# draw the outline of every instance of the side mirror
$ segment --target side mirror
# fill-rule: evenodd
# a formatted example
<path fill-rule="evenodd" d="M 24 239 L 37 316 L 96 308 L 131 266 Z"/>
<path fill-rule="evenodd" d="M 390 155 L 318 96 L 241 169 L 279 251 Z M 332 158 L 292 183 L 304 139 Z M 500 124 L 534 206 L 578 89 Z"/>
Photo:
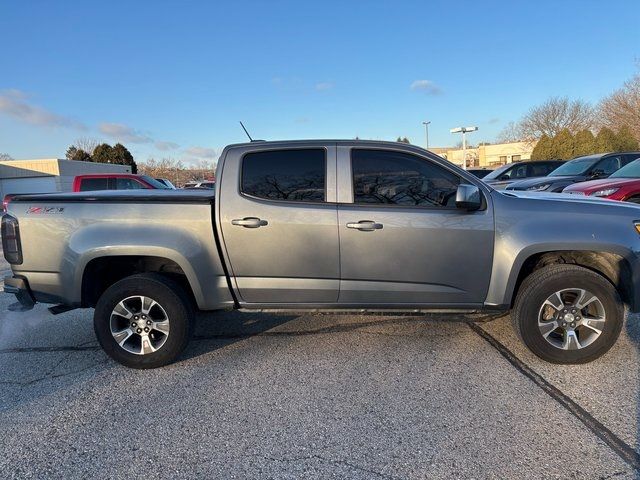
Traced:
<path fill-rule="evenodd" d="M 595 179 L 600 178 L 605 176 L 605 174 L 604 170 L 600 169 L 596 169 L 591 172 L 590 178 L 594 178 Z"/>
<path fill-rule="evenodd" d="M 456 207 L 470 211 L 479 210 L 482 206 L 482 199 L 479 188 L 477 186 L 468 184 L 460 184 L 457 189 L 456 196 Z"/>

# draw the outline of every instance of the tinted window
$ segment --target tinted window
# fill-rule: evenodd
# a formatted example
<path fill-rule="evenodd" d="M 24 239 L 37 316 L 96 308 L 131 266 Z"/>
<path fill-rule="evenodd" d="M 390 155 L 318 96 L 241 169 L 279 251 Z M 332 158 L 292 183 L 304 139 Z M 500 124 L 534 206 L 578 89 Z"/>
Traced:
<path fill-rule="evenodd" d="M 598 161 L 599 157 L 587 156 L 589 157 L 580 157 L 565 163 L 554 170 L 549 176 L 562 176 L 581 175 L 585 175 L 594 164 Z"/>
<path fill-rule="evenodd" d="M 354 198 L 354 204 L 385 204 L 409 206 L 455 206 L 456 191 L 460 180 L 456 175 L 427 161 L 409 154 L 398 152 L 379 150 L 364 150 L 358 149 L 352 151 L 352 163 Z"/>
<path fill-rule="evenodd" d="M 86 178 L 81 180 L 80 191 L 108 190 L 109 189 L 108 184 L 108 178 Z"/>
<path fill-rule="evenodd" d="M 534 177 L 545 176 L 549 174 L 550 172 L 554 170 L 555 166 L 550 164 L 544 163 L 538 164 L 534 163 L 529 165 L 530 167 L 530 175 L 528 176 Z"/>
<path fill-rule="evenodd" d="M 622 165 L 621 160 L 621 156 L 613 156 L 605 158 L 599 162 L 595 165 L 594 170 L 602 170 L 605 175 L 609 175 L 620 169 Z"/>
<path fill-rule="evenodd" d="M 127 190 L 140 189 L 145 188 L 143 185 L 135 180 L 128 178 L 116 178 L 116 190 Z"/>
<path fill-rule="evenodd" d="M 316 202 L 323 202 L 325 198 L 325 149 L 305 149 L 303 150 L 287 150 L 250 153 L 244 157 L 242 165 L 242 193 L 266 199 L 279 200 Z"/>

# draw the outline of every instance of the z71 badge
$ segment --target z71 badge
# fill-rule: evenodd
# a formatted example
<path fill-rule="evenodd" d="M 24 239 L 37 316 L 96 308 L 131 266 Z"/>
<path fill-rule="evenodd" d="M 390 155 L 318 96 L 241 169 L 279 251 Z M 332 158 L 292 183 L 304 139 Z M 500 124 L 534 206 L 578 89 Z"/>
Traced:
<path fill-rule="evenodd" d="M 27 214 L 60 214 L 64 212 L 64 207 L 31 207 L 27 210 Z"/>

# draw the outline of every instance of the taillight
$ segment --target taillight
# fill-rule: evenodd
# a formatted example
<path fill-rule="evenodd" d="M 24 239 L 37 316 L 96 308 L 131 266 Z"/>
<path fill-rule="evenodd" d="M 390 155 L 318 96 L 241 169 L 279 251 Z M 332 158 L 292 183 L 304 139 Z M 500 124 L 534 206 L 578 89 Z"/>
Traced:
<path fill-rule="evenodd" d="M 3 199 L 2 205 L 3 211 L 5 214 L 7 212 L 8 206 L 10 202 L 13 195 L 11 194 L 6 194 Z"/>
<path fill-rule="evenodd" d="M 23 260 L 22 254 L 18 221 L 15 217 L 7 214 L 2 216 L 1 224 L 2 244 L 5 258 L 9 264 L 22 264 Z"/>

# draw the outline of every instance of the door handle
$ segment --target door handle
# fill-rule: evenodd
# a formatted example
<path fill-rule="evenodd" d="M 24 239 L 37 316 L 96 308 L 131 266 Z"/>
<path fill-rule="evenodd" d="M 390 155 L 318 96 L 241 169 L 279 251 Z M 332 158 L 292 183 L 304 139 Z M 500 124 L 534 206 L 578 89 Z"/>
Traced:
<path fill-rule="evenodd" d="M 384 228 L 383 227 L 383 224 L 377 223 L 373 221 L 367 220 L 362 220 L 358 222 L 351 222 L 346 224 L 347 228 L 357 229 L 363 231 L 372 231 Z"/>
<path fill-rule="evenodd" d="M 268 221 L 255 217 L 246 217 L 242 219 L 235 219 L 231 221 L 232 225 L 241 226 L 248 228 L 257 228 L 268 225 Z"/>

